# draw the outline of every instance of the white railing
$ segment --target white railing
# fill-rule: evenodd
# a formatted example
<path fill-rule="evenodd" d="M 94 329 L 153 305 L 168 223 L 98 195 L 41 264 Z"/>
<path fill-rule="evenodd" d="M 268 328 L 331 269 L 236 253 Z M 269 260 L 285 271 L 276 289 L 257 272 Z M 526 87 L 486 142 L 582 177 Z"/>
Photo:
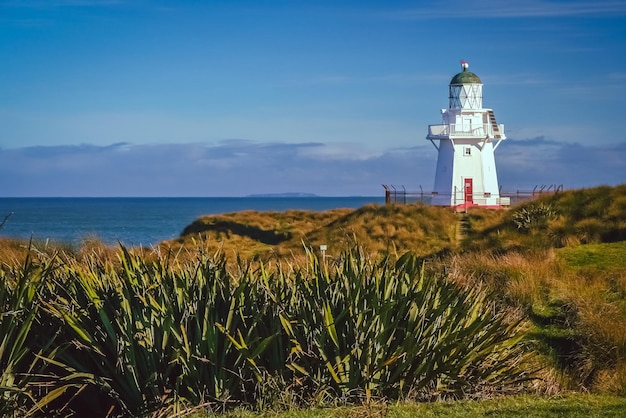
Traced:
<path fill-rule="evenodd" d="M 429 125 L 429 131 L 427 139 L 470 138 L 477 138 L 494 137 L 493 127 L 489 124 L 476 125 L 464 124 L 449 124 L 447 125 Z M 504 131 L 504 125 L 500 124 L 498 127 L 501 135 Z"/>

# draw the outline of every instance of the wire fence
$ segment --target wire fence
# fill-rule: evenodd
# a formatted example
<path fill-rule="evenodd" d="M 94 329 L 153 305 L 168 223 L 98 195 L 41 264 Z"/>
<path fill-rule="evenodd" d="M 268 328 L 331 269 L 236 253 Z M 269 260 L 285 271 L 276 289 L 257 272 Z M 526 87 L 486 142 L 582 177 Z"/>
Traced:
<path fill-rule="evenodd" d="M 382 184 L 385 191 L 385 201 L 388 205 L 392 203 L 401 204 L 422 203 L 427 205 L 436 204 L 433 200 L 440 202 L 444 201 L 451 202 L 445 206 L 461 204 L 465 202 L 466 193 L 462 188 L 448 194 L 423 190 L 421 186 L 419 191 L 408 191 L 403 185 L 398 188 L 393 185 L 388 185 Z M 536 186 L 531 190 L 523 190 L 507 191 L 499 190 L 497 194 L 499 197 L 497 200 L 499 206 L 507 206 L 534 199 L 547 195 L 555 194 L 563 190 L 563 185 L 546 185 Z M 491 198 L 492 193 L 472 193 L 472 202 L 479 205 L 486 200 Z"/>

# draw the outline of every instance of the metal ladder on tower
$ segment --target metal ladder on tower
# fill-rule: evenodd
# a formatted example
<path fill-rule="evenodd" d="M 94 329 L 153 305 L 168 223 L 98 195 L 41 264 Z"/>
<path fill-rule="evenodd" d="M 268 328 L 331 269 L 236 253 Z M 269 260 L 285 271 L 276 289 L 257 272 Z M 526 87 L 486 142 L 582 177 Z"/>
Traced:
<path fill-rule="evenodd" d="M 488 116 L 490 125 L 491 124 L 493 135 L 495 139 L 501 139 L 502 137 L 498 124 L 497 124 L 493 110 L 488 110 Z"/>

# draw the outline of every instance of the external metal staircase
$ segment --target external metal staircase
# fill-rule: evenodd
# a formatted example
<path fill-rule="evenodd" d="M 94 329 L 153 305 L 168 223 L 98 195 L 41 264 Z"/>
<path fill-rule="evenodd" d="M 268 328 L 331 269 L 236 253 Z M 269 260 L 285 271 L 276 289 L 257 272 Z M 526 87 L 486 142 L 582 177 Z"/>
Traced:
<path fill-rule="evenodd" d="M 502 139 L 502 135 L 500 131 L 499 125 L 497 124 L 493 110 L 488 110 L 488 116 L 490 125 L 491 123 L 492 130 L 494 137 L 494 139 Z"/>

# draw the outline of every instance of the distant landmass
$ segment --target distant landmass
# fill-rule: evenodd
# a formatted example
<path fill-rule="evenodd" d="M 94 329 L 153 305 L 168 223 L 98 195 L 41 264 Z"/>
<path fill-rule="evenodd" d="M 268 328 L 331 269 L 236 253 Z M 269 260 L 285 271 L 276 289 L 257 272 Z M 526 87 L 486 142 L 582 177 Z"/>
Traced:
<path fill-rule="evenodd" d="M 289 193 L 281 193 L 259 194 L 252 194 L 245 196 L 248 197 L 258 198 L 261 197 L 270 197 L 283 198 L 306 197 L 319 197 L 318 195 L 311 193 L 291 192 L 287 192 Z"/>

